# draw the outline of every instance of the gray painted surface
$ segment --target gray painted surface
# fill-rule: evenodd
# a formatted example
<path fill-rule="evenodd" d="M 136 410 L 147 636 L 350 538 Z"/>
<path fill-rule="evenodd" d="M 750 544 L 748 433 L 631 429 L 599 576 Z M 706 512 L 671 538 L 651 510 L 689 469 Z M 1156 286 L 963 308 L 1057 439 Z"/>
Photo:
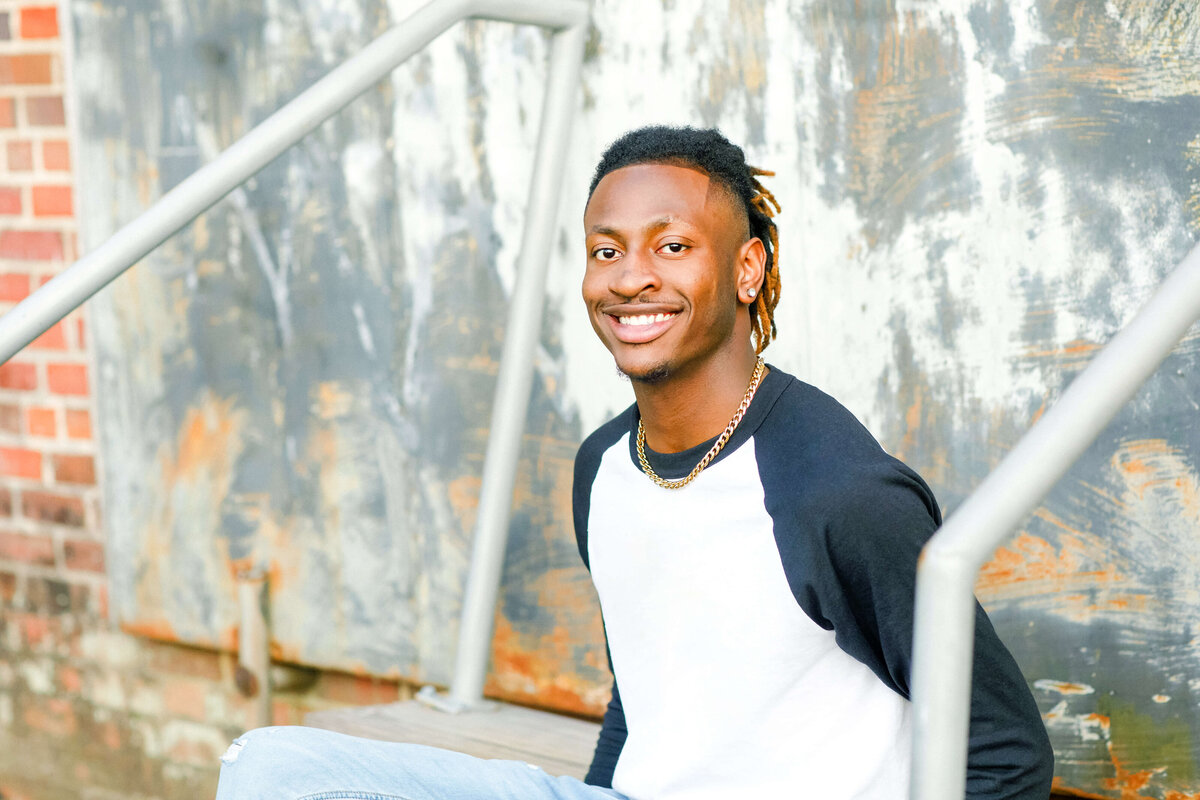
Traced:
<path fill-rule="evenodd" d="M 737 2 L 597 0 L 549 290 L 550 297 L 498 625 L 493 690 L 559 707 L 596 710 L 606 694 L 598 619 L 569 534 L 570 458 L 581 435 L 630 400 L 578 307 L 583 248 L 578 223 L 590 170 L 604 144 L 629 127 L 654 120 L 719 126 L 746 146 L 752 163 L 778 171 L 770 185 L 782 203 L 783 298 L 771 361 L 838 396 L 894 451 L 922 471 L 951 511 L 1188 250 L 1200 219 L 1200 15 L 1183 1 Z M 541 101 L 547 40 L 535 29 L 476 23 L 456 28 L 247 186 L 93 302 L 113 610 L 130 628 L 193 642 L 229 644 L 234 614 L 233 568 L 259 562 L 271 568 L 278 654 L 304 662 L 443 681 L 447 677 L 496 363 Z M 1200 438 L 1199 337 L 1195 330 L 984 573 L 978 591 L 1029 676 L 1056 744 L 1062 785 L 1111 797 L 1199 791 L 1196 692 L 1200 687 Z M 221 148 L 418 2 L 75 2 L 74 3 L 84 247 L 94 244 L 203 162 L 203 130 Z"/>

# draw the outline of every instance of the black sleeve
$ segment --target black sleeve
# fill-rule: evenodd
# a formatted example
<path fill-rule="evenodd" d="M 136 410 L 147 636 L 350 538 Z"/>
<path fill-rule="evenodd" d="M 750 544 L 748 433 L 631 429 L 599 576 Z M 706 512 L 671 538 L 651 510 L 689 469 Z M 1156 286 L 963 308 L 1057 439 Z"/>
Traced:
<path fill-rule="evenodd" d="M 789 564 L 781 542 L 786 571 L 805 575 L 791 584 L 803 609 L 819 624 L 834 631 L 837 645 L 870 668 L 884 682 L 907 699 L 910 695 L 916 568 L 920 550 L 940 522 L 940 514 L 927 486 L 912 472 L 898 463 L 875 466 L 869 474 L 827 496 L 820 542 L 793 548 L 792 558 L 805 558 L 808 564 Z M 1050 793 L 1054 756 L 1037 707 L 1016 662 L 996 634 L 983 609 L 977 603 L 966 797 L 976 800 L 1046 800 Z"/>
<path fill-rule="evenodd" d="M 632 407 L 598 430 L 581 445 L 575 460 L 573 491 L 573 517 L 578 549 L 585 565 L 590 569 L 588 549 L 588 522 L 592 484 L 597 474 L 604 449 L 629 429 Z M 591 765 L 585 778 L 586 783 L 611 789 L 614 770 L 627 736 L 626 722 L 616 681 L 614 677 L 611 699 L 607 707 Z M 609 655 L 609 665 L 612 670 L 612 661 Z"/>
<path fill-rule="evenodd" d="M 590 570 L 588 547 L 588 523 L 592 485 L 597 475 L 604 451 L 629 430 L 635 406 L 631 406 L 622 413 L 602 426 L 585 439 L 576 454 L 574 465 L 572 495 L 573 522 L 579 553 L 586 567 Z"/>
<path fill-rule="evenodd" d="M 591 764 L 584 780 L 587 784 L 611 788 L 614 770 L 627 736 L 626 723 L 617 685 L 614 678 L 611 699 L 606 710 Z"/>

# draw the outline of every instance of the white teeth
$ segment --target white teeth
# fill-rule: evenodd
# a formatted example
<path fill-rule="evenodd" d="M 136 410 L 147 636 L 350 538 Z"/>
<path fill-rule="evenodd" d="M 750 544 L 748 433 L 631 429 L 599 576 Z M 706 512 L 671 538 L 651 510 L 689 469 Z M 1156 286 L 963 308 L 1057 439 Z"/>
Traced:
<path fill-rule="evenodd" d="M 661 322 L 676 315 L 673 313 L 658 313 L 660 314 L 631 316 L 618 316 L 619 323 L 624 325 L 641 326 L 649 325 L 657 322 Z"/>

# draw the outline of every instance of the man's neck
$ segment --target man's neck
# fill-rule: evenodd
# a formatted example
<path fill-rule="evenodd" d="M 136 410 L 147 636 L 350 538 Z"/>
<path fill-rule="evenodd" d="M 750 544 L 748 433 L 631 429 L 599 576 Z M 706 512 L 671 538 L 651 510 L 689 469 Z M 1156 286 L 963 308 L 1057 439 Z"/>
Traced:
<path fill-rule="evenodd" d="M 678 452 L 700 444 L 719 435 L 736 412 L 745 394 L 753 374 L 757 358 L 750 347 L 722 359 L 712 358 L 700 368 L 680 375 L 670 375 L 657 383 L 635 382 L 634 389 L 640 414 L 646 433 L 647 446 L 659 452 Z"/>

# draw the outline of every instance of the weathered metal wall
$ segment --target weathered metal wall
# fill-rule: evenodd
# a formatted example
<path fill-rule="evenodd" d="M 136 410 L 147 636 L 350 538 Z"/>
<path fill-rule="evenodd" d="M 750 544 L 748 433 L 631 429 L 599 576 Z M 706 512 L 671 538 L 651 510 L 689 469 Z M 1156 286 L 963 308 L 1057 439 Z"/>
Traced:
<path fill-rule="evenodd" d="M 718 125 L 777 175 L 785 292 L 771 361 L 830 391 L 930 480 L 951 512 L 1187 250 L 1200 223 L 1200 13 L 1184 0 L 805 1 L 597 0 L 551 278 L 495 649 L 494 692 L 564 708 L 596 711 L 606 692 L 597 613 L 569 533 L 569 482 L 574 443 L 630 398 L 580 311 L 581 239 L 579 223 L 589 171 L 604 144 L 629 127 L 651 121 Z M 449 671 L 488 412 L 541 100 L 547 39 L 536 30 L 491 23 L 458 26 L 93 302 L 114 611 L 129 628 L 191 642 L 229 644 L 234 622 L 233 568 L 269 564 L 279 655 L 314 664 L 445 681 Z M 1200 437 L 1195 331 L 986 570 L 978 589 L 1033 685 L 1058 752 L 1061 786 L 1110 798 L 1200 793 L 1200 639 Z M 420 3 L 376 0 L 201 2 L 197 0 L 77 0 L 74 7 L 84 245 L 93 245 L 324 71 Z"/>

